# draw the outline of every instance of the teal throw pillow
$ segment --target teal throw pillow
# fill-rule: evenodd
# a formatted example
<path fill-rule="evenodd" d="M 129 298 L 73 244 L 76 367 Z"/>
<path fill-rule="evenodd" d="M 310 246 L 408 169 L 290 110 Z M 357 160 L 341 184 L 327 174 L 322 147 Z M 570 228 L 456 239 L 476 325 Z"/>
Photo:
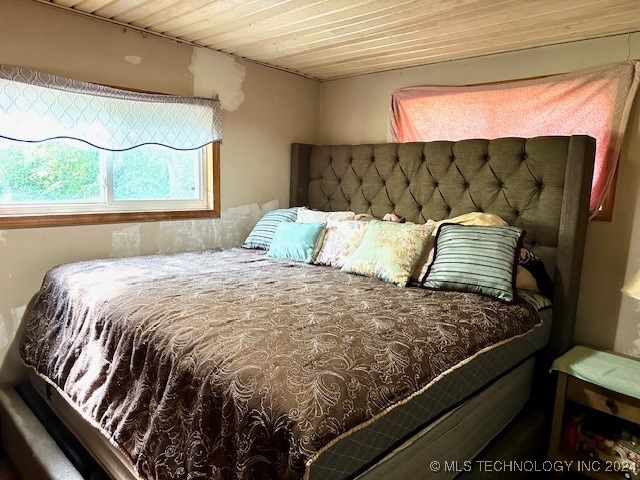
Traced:
<path fill-rule="evenodd" d="M 324 222 L 310 223 L 285 222 L 278 225 L 267 253 L 270 257 L 293 260 L 307 263 L 311 263 L 314 259 L 319 244 L 326 225 Z"/>

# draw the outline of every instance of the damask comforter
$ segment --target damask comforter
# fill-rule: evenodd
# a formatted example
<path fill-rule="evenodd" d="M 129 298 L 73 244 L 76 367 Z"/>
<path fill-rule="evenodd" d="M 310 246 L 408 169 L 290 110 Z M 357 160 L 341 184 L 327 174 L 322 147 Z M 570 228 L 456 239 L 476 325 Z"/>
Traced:
<path fill-rule="evenodd" d="M 524 300 L 511 305 L 481 295 L 396 287 L 374 279 L 343 273 L 336 269 L 272 259 L 259 252 L 234 249 L 225 251 L 89 261 L 60 266 L 47 273 L 40 292 L 25 315 L 26 327 L 19 346 L 24 363 L 51 384 L 90 422 L 132 461 L 141 477 L 151 479 L 302 479 L 316 457 L 334 441 L 387 412 L 406 399 L 423 391 L 431 380 L 488 346 L 527 332 L 540 321 L 536 309 Z"/>

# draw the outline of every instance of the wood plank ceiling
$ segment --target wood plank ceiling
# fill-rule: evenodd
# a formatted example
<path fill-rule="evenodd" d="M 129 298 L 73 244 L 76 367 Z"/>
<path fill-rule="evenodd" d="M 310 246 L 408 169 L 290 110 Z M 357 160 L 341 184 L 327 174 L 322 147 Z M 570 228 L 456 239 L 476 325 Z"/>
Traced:
<path fill-rule="evenodd" d="M 623 33 L 640 31 L 640 0 L 35 0 L 224 52 L 313 78 L 326 80 L 432 63 Z"/>

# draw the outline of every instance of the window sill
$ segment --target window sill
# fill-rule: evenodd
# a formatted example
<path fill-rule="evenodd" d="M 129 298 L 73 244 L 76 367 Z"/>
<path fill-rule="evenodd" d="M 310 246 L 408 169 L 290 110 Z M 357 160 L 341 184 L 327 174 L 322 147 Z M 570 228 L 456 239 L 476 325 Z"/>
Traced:
<path fill-rule="evenodd" d="M 48 215 L 0 216 L 0 230 L 6 229 L 49 227 L 80 225 L 110 224 L 117 223 L 180 220 L 204 218 L 220 218 L 220 213 L 218 209 L 212 210 L 176 211 L 146 212 L 108 213 L 80 214 Z"/>

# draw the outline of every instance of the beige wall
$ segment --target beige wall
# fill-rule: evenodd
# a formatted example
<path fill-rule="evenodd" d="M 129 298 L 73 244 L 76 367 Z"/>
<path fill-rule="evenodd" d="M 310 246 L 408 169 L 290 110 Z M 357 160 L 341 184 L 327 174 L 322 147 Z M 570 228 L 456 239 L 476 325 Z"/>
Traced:
<path fill-rule="evenodd" d="M 320 97 L 320 143 L 342 143 L 385 142 L 390 93 L 401 87 L 424 85 L 461 85 L 530 77 L 571 71 L 640 57 L 640 34 L 630 34 L 464 60 L 326 82 L 322 83 Z M 634 301 L 621 295 L 619 288 L 640 266 L 640 196 L 638 190 L 640 178 L 640 107 L 637 101 L 633 108 L 621 158 L 614 216 L 613 222 L 590 222 L 580 292 L 578 318 L 574 341 L 626 352 L 640 354 L 633 342 L 639 338 L 640 313 Z"/>
<path fill-rule="evenodd" d="M 221 188 L 223 216 L 220 220 L 209 220 L 13 230 L 0 231 L 0 380 L 14 379 L 20 372 L 19 363 L 13 347 L 23 307 L 37 290 L 46 271 L 56 264 L 82 259 L 163 252 L 232 245 L 240 241 L 260 214 L 259 204 L 269 208 L 288 205 L 289 181 L 289 147 L 293 141 L 317 142 L 319 83 L 247 62 L 240 62 L 247 69 L 243 85 L 244 101 L 236 111 L 223 111 L 223 143 L 221 151 Z M 193 47 L 157 37 L 147 35 L 35 3 L 18 0 L 0 0 L 0 63 L 17 65 L 100 83 L 175 94 L 192 94 L 194 78 L 188 68 L 192 60 Z M 122 60 L 128 55 L 140 56 L 142 60 L 137 66 Z"/>

